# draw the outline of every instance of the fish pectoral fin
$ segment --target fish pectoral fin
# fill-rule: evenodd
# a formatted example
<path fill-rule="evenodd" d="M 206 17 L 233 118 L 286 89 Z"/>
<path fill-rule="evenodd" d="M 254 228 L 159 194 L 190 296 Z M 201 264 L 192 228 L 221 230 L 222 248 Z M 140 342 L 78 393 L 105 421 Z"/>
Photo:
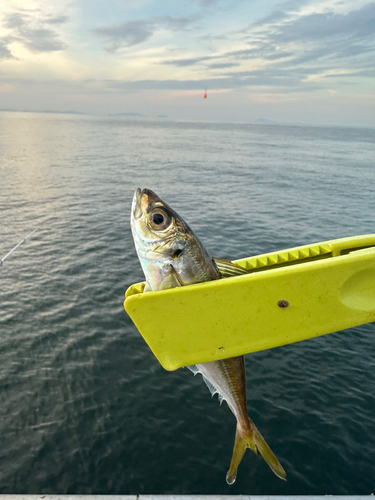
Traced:
<path fill-rule="evenodd" d="M 237 426 L 234 446 L 232 458 L 226 479 L 228 484 L 232 484 L 236 481 L 237 469 L 242 459 L 247 447 L 249 447 L 255 454 L 258 451 L 274 473 L 281 479 L 286 480 L 287 478 L 285 471 L 276 457 L 254 424 L 251 421 L 251 425 L 247 431 L 240 432 L 238 424 Z"/>
<path fill-rule="evenodd" d="M 238 276 L 249 273 L 249 271 L 242 267 L 226 259 L 218 258 L 214 258 L 213 260 L 215 263 L 223 279 L 224 278 Z"/>

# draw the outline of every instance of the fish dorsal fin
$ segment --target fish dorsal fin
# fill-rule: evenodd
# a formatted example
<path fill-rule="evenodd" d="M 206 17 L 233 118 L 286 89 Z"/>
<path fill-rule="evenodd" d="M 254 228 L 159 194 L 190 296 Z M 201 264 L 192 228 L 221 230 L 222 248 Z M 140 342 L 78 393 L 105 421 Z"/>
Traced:
<path fill-rule="evenodd" d="M 224 399 L 220 392 L 218 390 L 203 374 L 196 365 L 190 365 L 186 367 L 188 368 L 192 371 L 194 375 L 200 373 L 212 396 L 213 396 L 218 393 L 218 397 L 220 404 L 221 404 Z"/>
<path fill-rule="evenodd" d="M 242 267 L 226 259 L 218 258 L 213 258 L 214 261 L 222 277 L 225 278 L 230 277 L 237 276 L 250 273 L 249 272 L 249 271 Z"/>

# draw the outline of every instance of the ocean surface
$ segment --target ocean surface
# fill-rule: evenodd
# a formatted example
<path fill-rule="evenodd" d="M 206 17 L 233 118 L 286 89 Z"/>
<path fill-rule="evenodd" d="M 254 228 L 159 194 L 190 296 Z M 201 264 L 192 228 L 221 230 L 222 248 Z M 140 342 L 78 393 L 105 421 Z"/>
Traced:
<path fill-rule="evenodd" d="M 0 112 L 0 259 L 34 228 L 39 230 L 0 266 L 0 493 L 132 494 L 137 493 L 290 495 L 329 494 L 375 494 L 375 323 L 291 345 L 246 356 L 248 412 L 288 473 L 287 483 L 275 477 L 261 457 L 248 450 L 239 468 L 237 481 L 231 488 L 225 481 L 234 442 L 235 420 L 225 402 L 220 406 L 216 396 L 212 398 L 200 376 L 194 377 L 186 368 L 169 373 L 159 365 L 123 308 L 124 291 L 133 283 L 144 279 L 134 248 L 129 223 L 131 201 L 136 187 L 153 189 L 189 223 L 213 256 L 234 259 L 309 243 L 375 232 L 375 130 L 300 126 L 240 125 L 137 120 L 127 118 Z"/>

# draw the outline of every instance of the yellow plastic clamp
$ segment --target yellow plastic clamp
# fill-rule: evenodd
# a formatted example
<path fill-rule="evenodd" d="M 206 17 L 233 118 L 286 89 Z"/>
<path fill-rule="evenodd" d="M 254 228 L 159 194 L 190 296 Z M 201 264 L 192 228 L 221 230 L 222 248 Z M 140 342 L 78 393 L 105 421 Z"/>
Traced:
<path fill-rule="evenodd" d="M 174 370 L 183 366 L 226 358 L 275 347 L 375 321 L 375 234 L 323 242 L 233 261 L 251 272 L 249 274 L 203 283 L 143 294 L 144 283 L 133 284 L 126 292 L 124 307 L 154 354 L 165 369 Z"/>

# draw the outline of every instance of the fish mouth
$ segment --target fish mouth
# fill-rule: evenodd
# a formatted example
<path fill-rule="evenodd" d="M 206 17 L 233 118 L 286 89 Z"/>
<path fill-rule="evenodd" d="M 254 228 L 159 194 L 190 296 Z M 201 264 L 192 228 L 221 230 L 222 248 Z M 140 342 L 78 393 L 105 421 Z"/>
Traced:
<path fill-rule="evenodd" d="M 142 202 L 141 204 L 142 198 L 142 192 L 140 188 L 137 188 L 134 194 L 132 204 L 132 211 L 131 211 L 133 219 L 139 219 L 142 215 Z"/>
<path fill-rule="evenodd" d="M 152 191 L 146 188 L 142 190 L 138 187 L 135 192 L 133 197 L 132 208 L 132 215 L 135 220 L 140 218 L 143 213 L 147 213 L 149 211 L 149 207 L 157 202 L 161 202 L 160 198 Z"/>

